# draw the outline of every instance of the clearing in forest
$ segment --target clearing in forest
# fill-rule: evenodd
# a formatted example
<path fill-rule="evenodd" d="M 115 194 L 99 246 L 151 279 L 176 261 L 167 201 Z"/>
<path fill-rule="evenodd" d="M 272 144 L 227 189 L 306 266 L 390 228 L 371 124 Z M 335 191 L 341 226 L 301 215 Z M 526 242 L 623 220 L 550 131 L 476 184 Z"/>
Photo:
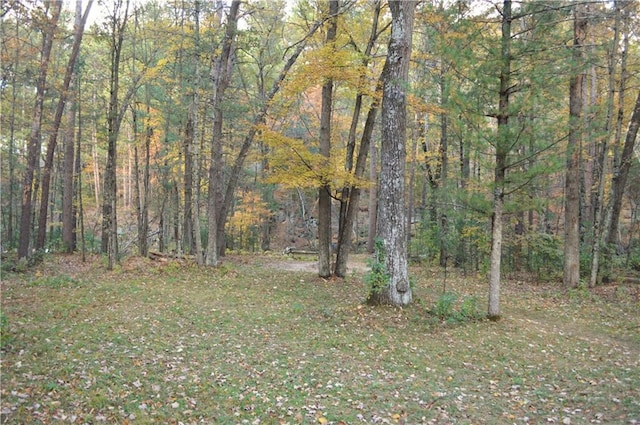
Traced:
<path fill-rule="evenodd" d="M 503 282 L 503 320 L 494 323 L 476 318 L 478 311 L 485 311 L 487 285 L 485 277 L 450 274 L 445 283 L 440 271 L 416 266 L 410 271 L 415 280 L 415 303 L 404 309 L 365 306 L 361 267 L 355 267 L 345 280 L 321 280 L 306 266 L 292 272 L 273 265 L 297 262 L 280 256 L 233 256 L 217 269 L 201 268 L 186 262 L 131 259 L 109 273 L 99 256 L 82 263 L 78 256 L 53 255 L 25 273 L 2 272 L 2 356 L 1 423 L 114 423 L 325 424 L 394 423 L 416 424 L 637 423 L 640 419 L 640 309 L 638 284 L 613 285 L 593 290 L 562 291 L 556 287 L 515 281 Z"/>

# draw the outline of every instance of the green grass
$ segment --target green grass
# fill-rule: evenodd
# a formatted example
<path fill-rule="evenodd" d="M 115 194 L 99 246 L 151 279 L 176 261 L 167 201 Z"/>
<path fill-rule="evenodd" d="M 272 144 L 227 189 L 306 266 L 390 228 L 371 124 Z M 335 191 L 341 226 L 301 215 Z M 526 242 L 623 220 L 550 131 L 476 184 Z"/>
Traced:
<path fill-rule="evenodd" d="M 619 423 L 640 420 L 640 319 L 637 287 L 595 292 L 576 297 L 553 288 L 505 281 L 502 293 L 503 321 L 448 320 L 435 314 L 442 287 L 438 272 L 412 268 L 417 301 L 406 310 L 365 305 L 366 287 L 358 273 L 345 280 L 321 280 L 310 272 L 283 272 L 267 266 L 280 258 L 248 257 L 232 258 L 220 269 L 201 268 L 177 262 L 159 263 L 132 258 L 115 272 L 107 272 L 98 257 L 83 265 L 76 257 L 50 256 L 37 268 L 21 274 L 2 273 L 2 423 L 218 423 L 223 424 L 404 423 L 408 424 Z M 485 300 L 487 285 L 478 278 L 456 276 L 448 278 L 447 289 L 459 296 L 451 311 L 465 311 L 464 300 Z"/>

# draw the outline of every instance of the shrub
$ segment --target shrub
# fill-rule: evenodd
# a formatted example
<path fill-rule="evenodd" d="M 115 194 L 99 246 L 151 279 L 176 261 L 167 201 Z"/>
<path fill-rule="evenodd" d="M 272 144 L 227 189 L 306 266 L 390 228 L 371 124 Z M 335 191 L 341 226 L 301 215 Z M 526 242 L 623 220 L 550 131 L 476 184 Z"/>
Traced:
<path fill-rule="evenodd" d="M 483 316 L 479 307 L 477 296 L 468 296 L 464 298 L 458 303 L 459 297 L 457 294 L 450 292 L 444 292 L 437 300 L 433 310 L 434 315 L 443 321 L 455 323 L 481 319 Z"/>
<path fill-rule="evenodd" d="M 386 267 L 384 243 L 382 239 L 376 238 L 374 245 L 374 257 L 367 260 L 367 265 L 371 268 L 364 276 L 364 281 L 367 286 L 368 296 L 378 293 L 389 284 L 390 277 Z"/>
<path fill-rule="evenodd" d="M 454 311 L 455 304 L 457 300 L 457 294 L 449 292 L 444 292 L 438 299 L 436 303 L 434 311 L 435 315 L 441 319 L 446 320 L 454 317 L 455 309 Z"/>

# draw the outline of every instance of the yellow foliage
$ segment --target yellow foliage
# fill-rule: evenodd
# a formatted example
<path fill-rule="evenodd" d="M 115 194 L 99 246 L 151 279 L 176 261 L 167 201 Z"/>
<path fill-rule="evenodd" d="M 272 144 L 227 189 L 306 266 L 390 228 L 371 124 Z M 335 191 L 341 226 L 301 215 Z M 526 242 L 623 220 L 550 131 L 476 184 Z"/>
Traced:
<path fill-rule="evenodd" d="M 323 84 L 326 80 L 331 79 L 336 82 L 342 82 L 349 86 L 365 91 L 372 91 L 371 87 L 360 87 L 362 84 L 362 77 L 368 74 L 368 69 L 362 65 L 362 61 L 358 54 L 346 49 L 336 49 L 337 42 L 324 45 L 308 52 L 303 63 L 295 71 L 291 73 L 283 90 L 283 95 L 289 96 L 306 91 L 308 88 Z"/>
<path fill-rule="evenodd" d="M 268 183 L 275 183 L 290 188 L 315 188 L 327 185 L 333 189 L 341 188 L 347 185 L 354 185 L 362 187 L 369 186 L 367 181 L 357 179 L 352 172 L 345 170 L 343 159 L 345 153 L 334 150 L 329 158 L 320 154 L 317 141 L 305 144 L 304 140 L 291 138 L 262 126 L 260 130 L 260 137 L 263 143 L 270 148 L 269 174 L 266 179 Z"/>
<path fill-rule="evenodd" d="M 267 203 L 262 200 L 259 193 L 250 191 L 239 194 L 239 204 L 235 210 L 233 215 L 230 219 L 229 226 L 240 233 L 245 233 L 252 227 L 259 225 L 262 220 L 270 214 Z"/>

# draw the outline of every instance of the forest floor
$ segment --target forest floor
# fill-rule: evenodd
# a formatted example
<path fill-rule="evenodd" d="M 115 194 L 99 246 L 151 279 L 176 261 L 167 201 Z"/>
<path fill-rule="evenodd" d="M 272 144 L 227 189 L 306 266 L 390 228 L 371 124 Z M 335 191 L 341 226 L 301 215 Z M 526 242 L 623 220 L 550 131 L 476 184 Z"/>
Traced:
<path fill-rule="evenodd" d="M 622 284 L 566 291 L 557 286 L 512 279 L 502 282 L 502 321 L 492 322 L 478 318 L 486 300 L 487 282 L 482 276 L 448 273 L 446 283 L 441 269 L 413 265 L 414 304 L 404 309 L 364 305 L 364 257 L 356 258 L 346 279 L 319 279 L 312 260 L 273 255 L 231 256 L 217 269 L 198 267 L 185 261 L 130 258 L 110 273 L 99 256 L 82 263 L 79 256 L 48 255 L 42 263 L 23 273 L 2 272 L 2 372 L 0 424 L 83 423 L 341 424 L 380 423 L 391 424 L 633 424 L 640 423 L 640 284 Z"/>

